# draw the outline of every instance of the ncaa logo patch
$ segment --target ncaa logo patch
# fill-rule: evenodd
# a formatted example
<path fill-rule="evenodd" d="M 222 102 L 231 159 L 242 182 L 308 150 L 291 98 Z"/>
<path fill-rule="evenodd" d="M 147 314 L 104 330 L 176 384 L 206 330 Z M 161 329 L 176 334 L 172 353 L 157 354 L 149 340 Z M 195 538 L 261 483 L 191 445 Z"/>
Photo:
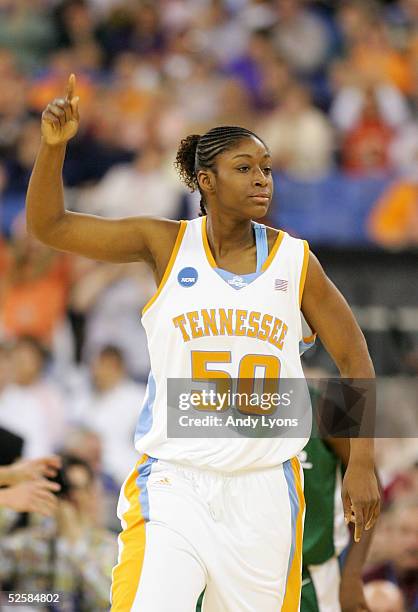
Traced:
<path fill-rule="evenodd" d="M 196 269 L 192 267 L 186 267 L 181 270 L 178 275 L 178 280 L 179 284 L 183 287 L 190 287 L 194 285 L 197 281 L 198 277 L 198 273 Z"/>

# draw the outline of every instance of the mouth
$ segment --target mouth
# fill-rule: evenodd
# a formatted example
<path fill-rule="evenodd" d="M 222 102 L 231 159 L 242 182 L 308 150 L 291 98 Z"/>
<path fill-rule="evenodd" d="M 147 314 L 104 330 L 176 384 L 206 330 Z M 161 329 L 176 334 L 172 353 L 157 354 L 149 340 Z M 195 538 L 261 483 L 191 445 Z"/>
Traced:
<path fill-rule="evenodd" d="M 264 193 L 260 193 L 258 194 L 250 195 L 249 197 L 254 200 L 255 200 L 261 203 L 266 203 L 270 201 L 271 195 L 269 194 Z"/>

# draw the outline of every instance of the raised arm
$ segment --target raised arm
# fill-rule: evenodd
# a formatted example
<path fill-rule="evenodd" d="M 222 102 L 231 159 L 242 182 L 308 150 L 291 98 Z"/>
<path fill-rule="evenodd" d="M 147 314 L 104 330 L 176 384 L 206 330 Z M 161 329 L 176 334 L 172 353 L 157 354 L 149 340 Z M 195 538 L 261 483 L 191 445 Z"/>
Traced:
<path fill-rule="evenodd" d="M 339 369 L 342 377 L 349 379 L 373 379 L 375 375 L 364 336 L 343 296 L 326 275 L 316 257 L 310 252 L 305 285 L 302 300 L 301 309 L 308 323 L 318 334 L 326 349 Z M 352 520 L 352 512 L 355 518 L 355 541 L 359 541 L 364 528 L 368 529 L 373 526 L 379 513 L 380 501 L 378 486 L 374 471 L 374 442 L 372 438 L 359 438 L 350 438 L 350 456 L 346 473 L 344 478 L 342 495 L 346 521 Z"/>
<path fill-rule="evenodd" d="M 64 203 L 62 172 L 67 142 L 77 133 L 79 122 L 78 99 L 74 94 L 75 88 L 75 75 L 70 75 L 66 97 L 56 99 L 48 105 L 42 115 L 41 130 L 41 143 L 29 184 L 26 201 L 26 214 L 28 230 L 42 242 L 55 249 L 76 253 L 92 259 L 117 263 L 141 261 L 148 262 L 154 270 L 157 280 L 161 278 L 170 256 L 179 228 L 179 222 L 148 217 L 134 217 L 118 219 L 109 219 L 66 211 Z"/>

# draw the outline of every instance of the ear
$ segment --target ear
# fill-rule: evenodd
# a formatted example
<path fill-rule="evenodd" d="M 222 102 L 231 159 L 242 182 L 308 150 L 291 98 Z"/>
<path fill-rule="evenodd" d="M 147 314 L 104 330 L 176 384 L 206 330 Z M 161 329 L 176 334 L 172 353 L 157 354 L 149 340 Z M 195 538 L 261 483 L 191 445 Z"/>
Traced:
<path fill-rule="evenodd" d="M 202 192 L 205 193 L 213 193 L 215 190 L 215 176 L 213 172 L 209 170 L 199 170 L 197 177 L 198 183 Z"/>

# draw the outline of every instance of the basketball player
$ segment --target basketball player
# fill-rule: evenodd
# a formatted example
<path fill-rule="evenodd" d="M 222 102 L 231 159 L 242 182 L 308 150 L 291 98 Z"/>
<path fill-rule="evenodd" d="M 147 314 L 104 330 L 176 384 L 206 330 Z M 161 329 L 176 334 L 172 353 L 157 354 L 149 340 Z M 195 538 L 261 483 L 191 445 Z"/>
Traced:
<path fill-rule="evenodd" d="M 326 276 L 305 242 L 255 222 L 268 212 L 273 190 L 269 151 L 264 143 L 249 130 L 237 127 L 218 127 L 201 136 L 193 135 L 181 141 L 176 163 L 185 184 L 201 192 L 204 216 L 189 222 L 140 217 L 115 220 L 70 212 L 64 209 L 62 173 L 66 142 L 76 134 L 79 121 L 74 75 L 70 77 L 66 98 L 52 101 L 42 115 L 42 140 L 29 185 L 27 200 L 27 223 L 32 234 L 51 247 L 110 262 L 146 261 L 154 273 L 158 290 L 143 310 L 142 321 L 147 334 L 151 365 L 146 397 L 136 432 L 136 449 L 143 455 L 123 485 L 118 510 L 122 523 L 119 561 L 113 572 L 112 605 L 113 612 L 194 612 L 199 595 L 205 589 L 203 612 L 299 611 L 301 580 L 301 551 L 304 507 L 301 466 L 296 456 L 305 445 L 307 438 L 167 438 L 167 382 L 171 379 L 251 379 L 261 367 L 267 378 L 303 378 L 298 346 L 301 337 L 300 306 L 310 326 L 316 330 L 345 378 L 373 378 L 373 369 L 362 334 L 346 302 Z M 352 439 L 343 491 L 346 519 L 355 521 L 355 538 L 374 524 L 379 510 L 379 493 L 373 469 L 373 445 L 370 439 Z"/>

